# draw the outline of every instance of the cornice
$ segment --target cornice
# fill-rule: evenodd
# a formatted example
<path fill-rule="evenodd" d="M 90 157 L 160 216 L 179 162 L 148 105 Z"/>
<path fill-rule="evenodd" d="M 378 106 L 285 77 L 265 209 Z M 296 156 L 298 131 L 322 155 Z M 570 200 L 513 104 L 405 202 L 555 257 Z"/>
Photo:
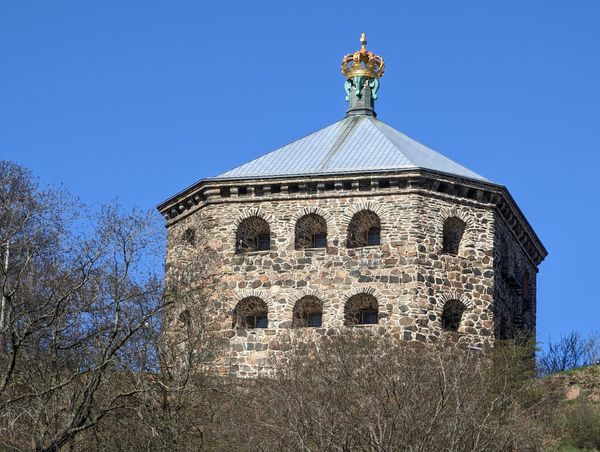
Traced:
<path fill-rule="evenodd" d="M 402 194 L 418 192 L 424 195 L 457 198 L 464 202 L 482 206 L 494 207 L 504 220 L 536 266 L 548 255 L 547 251 L 505 186 L 487 182 L 464 178 L 428 170 L 421 169 L 399 172 L 347 173 L 343 174 L 294 177 L 245 179 L 205 179 L 186 189 L 162 203 L 157 208 L 164 217 L 169 227 L 207 205 L 219 203 L 241 203 L 274 200 L 323 198 L 332 197 L 361 197 L 377 195 Z"/>

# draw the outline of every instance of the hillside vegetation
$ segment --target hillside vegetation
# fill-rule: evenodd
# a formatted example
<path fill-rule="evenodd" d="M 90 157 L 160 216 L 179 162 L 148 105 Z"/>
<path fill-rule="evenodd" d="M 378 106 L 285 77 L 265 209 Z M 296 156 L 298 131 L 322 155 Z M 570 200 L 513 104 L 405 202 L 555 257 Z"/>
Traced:
<path fill-rule="evenodd" d="M 548 396 L 554 407 L 552 415 L 548 417 L 548 427 L 552 434 L 557 439 L 559 450 L 569 451 L 582 450 L 600 450 L 600 365 L 593 365 L 568 370 L 549 375 L 541 379 L 540 383 L 548 392 Z"/>

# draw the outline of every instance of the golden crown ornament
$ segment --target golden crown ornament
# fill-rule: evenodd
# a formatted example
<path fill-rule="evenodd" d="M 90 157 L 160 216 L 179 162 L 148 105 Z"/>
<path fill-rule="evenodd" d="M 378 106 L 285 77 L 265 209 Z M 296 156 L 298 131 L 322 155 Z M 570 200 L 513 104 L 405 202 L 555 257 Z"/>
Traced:
<path fill-rule="evenodd" d="M 383 76 L 385 67 L 383 58 L 366 49 L 367 42 L 365 32 L 360 35 L 361 49 L 352 54 L 348 54 L 343 57 L 341 71 L 346 78 L 345 87 L 347 95 L 345 100 L 349 100 L 350 89 L 354 89 L 357 97 L 361 98 L 365 83 L 368 83 L 373 99 L 377 99 L 377 92 L 379 88 L 379 79 Z"/>

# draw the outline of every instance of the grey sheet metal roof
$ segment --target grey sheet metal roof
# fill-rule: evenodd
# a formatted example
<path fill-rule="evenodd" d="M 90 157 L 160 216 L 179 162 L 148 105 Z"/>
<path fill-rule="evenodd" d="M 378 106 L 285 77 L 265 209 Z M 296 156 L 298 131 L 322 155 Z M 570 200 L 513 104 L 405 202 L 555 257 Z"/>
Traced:
<path fill-rule="evenodd" d="M 421 144 L 373 117 L 369 116 L 348 116 L 340 121 L 213 178 L 219 179 L 298 176 L 304 175 L 408 170 L 422 168 L 483 181 L 488 181 L 481 176 Z"/>

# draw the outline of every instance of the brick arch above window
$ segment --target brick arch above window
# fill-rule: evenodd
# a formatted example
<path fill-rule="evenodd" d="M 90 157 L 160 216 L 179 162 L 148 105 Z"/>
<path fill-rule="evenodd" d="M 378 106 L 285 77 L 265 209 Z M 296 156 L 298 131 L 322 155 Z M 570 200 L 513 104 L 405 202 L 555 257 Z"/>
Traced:
<path fill-rule="evenodd" d="M 472 310 L 475 306 L 475 302 L 468 294 L 464 294 L 460 291 L 455 291 L 453 290 L 451 291 L 444 292 L 438 295 L 437 299 L 438 301 L 437 305 L 438 307 L 442 306 L 447 301 L 455 299 L 458 300 L 465 305 L 466 310 Z"/>
<path fill-rule="evenodd" d="M 324 218 L 327 224 L 328 229 L 333 228 L 334 224 L 334 220 L 332 215 L 326 210 L 318 206 L 305 206 L 294 213 L 291 217 L 291 223 L 296 224 L 299 219 L 306 215 L 313 214 L 317 215 Z"/>
<path fill-rule="evenodd" d="M 263 299 L 253 296 L 242 298 L 237 304 L 233 311 L 233 328 L 248 328 L 252 329 L 257 328 L 267 328 L 269 325 L 269 318 L 268 320 L 269 309 L 267 304 Z"/>
<path fill-rule="evenodd" d="M 292 317 L 292 327 L 321 327 L 322 325 L 324 306 L 323 302 L 318 298 L 312 295 L 305 295 L 296 301 L 294 305 Z"/>
<path fill-rule="evenodd" d="M 265 250 L 271 249 L 271 229 L 269 223 L 263 218 L 256 216 L 251 216 L 240 221 L 237 225 L 235 239 L 235 249 L 238 254 L 249 252 Z"/>
<path fill-rule="evenodd" d="M 378 203 L 371 201 L 360 201 L 356 203 L 351 205 L 342 215 L 342 223 L 347 226 L 356 213 L 363 211 L 371 211 L 375 213 L 380 219 L 382 226 L 384 226 L 389 223 L 389 206 L 385 203 Z"/>
<path fill-rule="evenodd" d="M 464 256 L 467 250 L 473 248 L 475 244 L 474 237 L 474 231 L 475 221 L 472 212 L 466 207 L 452 206 L 454 207 L 443 208 L 440 212 L 438 218 L 438 231 L 441 242 L 441 252 L 445 254 Z M 452 246 L 457 244 L 459 246 Z"/>
<path fill-rule="evenodd" d="M 379 316 L 380 312 L 379 307 L 379 303 L 376 297 L 369 293 L 361 292 L 348 297 L 344 305 L 344 325 L 349 326 L 375 324 L 379 324 Z"/>
<path fill-rule="evenodd" d="M 475 304 L 473 300 L 461 293 L 454 291 L 449 291 L 441 294 L 438 298 L 435 310 L 439 319 L 441 328 L 446 331 L 462 332 L 464 318 L 466 314 L 474 308 Z"/>
<path fill-rule="evenodd" d="M 234 226 L 237 228 L 242 221 L 248 218 L 254 217 L 258 217 L 264 219 L 268 223 L 272 223 L 273 220 L 271 215 L 265 212 L 263 209 L 255 207 L 255 208 L 248 209 L 242 212 L 235 222 L 234 221 Z"/>
<path fill-rule="evenodd" d="M 235 296 L 229 305 L 231 309 L 234 309 L 237 304 L 240 301 L 246 298 L 251 297 L 259 298 L 266 303 L 269 310 L 273 309 L 273 302 L 267 291 L 258 289 L 244 289 L 236 293 Z"/>
<path fill-rule="evenodd" d="M 363 200 L 354 204 L 345 211 L 342 215 L 342 227 L 345 234 L 346 244 L 349 248 L 356 248 L 384 243 L 386 235 L 386 225 L 389 224 L 389 207 L 384 203 L 379 203 Z"/>
<path fill-rule="evenodd" d="M 376 213 L 370 210 L 361 210 L 354 215 L 348 224 L 346 241 L 348 248 L 358 248 L 366 246 L 381 245 L 381 219 Z"/>
<path fill-rule="evenodd" d="M 328 232 L 327 223 L 324 217 L 314 213 L 310 213 L 299 218 L 295 224 L 295 249 L 318 248 L 326 248 L 327 246 Z"/>

